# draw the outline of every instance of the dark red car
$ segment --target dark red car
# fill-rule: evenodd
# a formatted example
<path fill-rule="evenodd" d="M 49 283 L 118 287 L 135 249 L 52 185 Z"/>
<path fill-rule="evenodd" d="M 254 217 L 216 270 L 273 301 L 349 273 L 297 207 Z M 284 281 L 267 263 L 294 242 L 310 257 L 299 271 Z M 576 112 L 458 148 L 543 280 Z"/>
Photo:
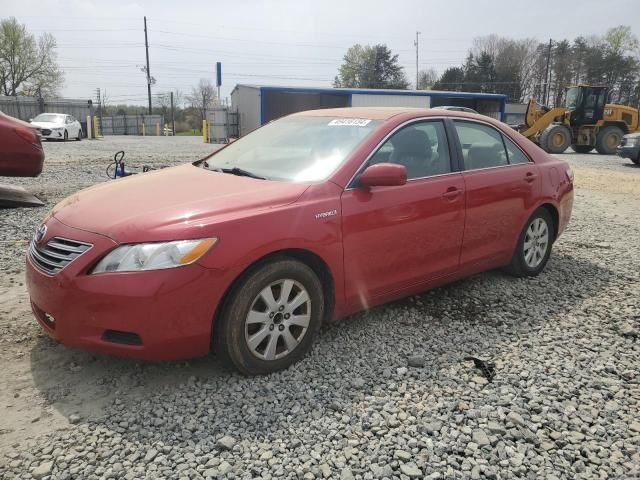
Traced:
<path fill-rule="evenodd" d="M 29 124 L 0 112 L 0 176 L 27 177 L 37 177 L 42 171 L 44 159 L 44 154 L 41 143 L 40 137 L 35 129 Z"/>
<path fill-rule="evenodd" d="M 573 174 L 567 164 L 549 155 L 509 127 L 484 116 L 439 110 L 347 108 L 304 112 L 268 124 L 201 161 L 98 185 L 68 197 L 47 216 L 28 249 L 27 283 L 35 316 L 49 335 L 67 345 L 142 359 L 177 359 L 206 354 L 213 348 L 245 374 L 270 372 L 290 365 L 308 351 L 322 321 L 334 319 L 489 269 L 505 267 L 518 276 L 538 275 L 547 263 L 552 245 L 569 221 L 573 200 Z"/>

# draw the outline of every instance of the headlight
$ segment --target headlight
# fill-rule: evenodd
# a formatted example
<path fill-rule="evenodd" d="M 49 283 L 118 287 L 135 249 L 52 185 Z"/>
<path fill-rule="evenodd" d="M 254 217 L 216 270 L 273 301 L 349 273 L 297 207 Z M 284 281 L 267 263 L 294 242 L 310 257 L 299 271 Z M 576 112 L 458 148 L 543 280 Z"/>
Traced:
<path fill-rule="evenodd" d="M 119 247 L 106 255 L 96 266 L 91 273 L 138 271 L 145 271 L 172 268 L 190 264 L 198 260 L 217 242 L 217 238 L 204 239 L 125 245 Z"/>

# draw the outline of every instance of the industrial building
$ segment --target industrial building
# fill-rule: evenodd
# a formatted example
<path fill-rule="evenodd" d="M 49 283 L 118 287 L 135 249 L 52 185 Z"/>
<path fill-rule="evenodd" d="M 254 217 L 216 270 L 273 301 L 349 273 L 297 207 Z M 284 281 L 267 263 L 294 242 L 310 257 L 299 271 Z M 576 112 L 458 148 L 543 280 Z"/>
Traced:
<path fill-rule="evenodd" d="M 231 93 L 232 110 L 238 112 L 239 132 L 241 136 L 270 121 L 288 114 L 306 110 L 341 107 L 408 107 L 429 108 L 439 106 L 453 105 L 471 108 L 483 114 L 504 121 L 507 99 L 507 95 L 450 91 L 417 90 L 357 89 L 289 87 L 282 87 L 238 84 Z"/>

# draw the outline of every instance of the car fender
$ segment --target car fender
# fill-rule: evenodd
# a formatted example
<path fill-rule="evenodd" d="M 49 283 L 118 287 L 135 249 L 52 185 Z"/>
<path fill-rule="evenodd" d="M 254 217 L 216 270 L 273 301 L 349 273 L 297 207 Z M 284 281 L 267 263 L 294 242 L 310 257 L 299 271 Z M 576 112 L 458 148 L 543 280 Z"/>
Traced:
<path fill-rule="evenodd" d="M 213 229 L 219 239 L 217 244 L 198 263 L 205 267 L 233 271 L 230 285 L 240 275 L 250 267 L 265 258 L 281 252 L 295 250 L 309 252 L 323 261 L 327 267 L 333 279 L 337 303 L 341 303 L 344 290 L 343 253 L 341 227 L 340 187 L 327 181 L 327 183 L 313 185 L 293 204 L 278 207 L 223 222 Z"/>

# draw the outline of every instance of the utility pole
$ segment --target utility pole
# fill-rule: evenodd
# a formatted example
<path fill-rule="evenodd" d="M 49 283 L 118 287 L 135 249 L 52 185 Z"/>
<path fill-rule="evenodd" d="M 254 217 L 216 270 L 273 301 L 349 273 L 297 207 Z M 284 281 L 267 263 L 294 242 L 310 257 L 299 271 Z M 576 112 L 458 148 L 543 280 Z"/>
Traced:
<path fill-rule="evenodd" d="M 148 43 L 147 24 L 147 20 L 145 15 L 144 18 L 144 29 L 145 39 L 146 61 L 146 74 L 147 78 L 148 100 L 148 112 L 150 116 L 152 113 L 151 87 L 151 78 L 149 62 L 149 50 Z"/>
<path fill-rule="evenodd" d="M 550 62 L 552 43 L 552 39 L 550 39 L 549 42 L 547 55 L 546 62 L 545 76 L 544 93 L 543 97 L 545 106 L 548 106 L 549 84 L 549 76 Z"/>
<path fill-rule="evenodd" d="M 419 72 L 419 36 L 422 32 L 416 31 L 416 39 L 414 43 L 414 45 L 416 49 L 416 85 L 415 89 L 418 90 Z"/>
<path fill-rule="evenodd" d="M 172 128 L 173 135 L 175 136 L 176 132 L 175 131 L 175 125 L 174 106 L 174 94 L 172 90 L 170 93 L 171 118 Z"/>

